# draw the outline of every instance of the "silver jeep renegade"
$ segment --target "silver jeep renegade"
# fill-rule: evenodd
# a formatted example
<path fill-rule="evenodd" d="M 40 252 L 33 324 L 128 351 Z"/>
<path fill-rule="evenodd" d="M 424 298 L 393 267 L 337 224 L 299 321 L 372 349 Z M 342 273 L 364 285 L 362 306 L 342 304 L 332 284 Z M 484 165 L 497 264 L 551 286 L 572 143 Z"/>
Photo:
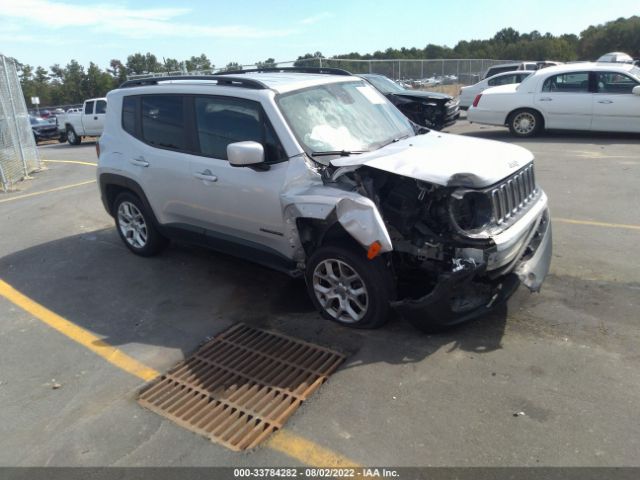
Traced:
<path fill-rule="evenodd" d="M 109 107 L 99 147 L 98 179 L 105 208 L 114 217 L 118 233 L 129 250 L 144 256 L 156 254 L 172 239 L 200 244 L 272 267 L 293 276 L 304 276 L 312 301 L 323 316 L 349 326 L 365 328 L 382 325 L 392 308 L 424 330 L 432 330 L 459 323 L 485 313 L 506 300 L 521 282 L 532 291 L 538 291 L 549 269 L 551 254 L 551 229 L 546 195 L 536 184 L 532 153 L 518 146 L 430 131 L 413 124 L 383 96 L 363 80 L 342 71 L 328 69 L 278 70 L 195 77 L 161 77 L 127 82 L 107 95 Z"/>

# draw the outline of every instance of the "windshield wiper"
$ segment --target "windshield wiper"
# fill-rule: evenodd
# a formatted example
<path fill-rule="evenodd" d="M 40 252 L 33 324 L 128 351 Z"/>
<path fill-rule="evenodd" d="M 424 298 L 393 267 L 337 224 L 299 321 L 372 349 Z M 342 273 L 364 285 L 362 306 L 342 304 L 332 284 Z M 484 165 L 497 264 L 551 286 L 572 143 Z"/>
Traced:
<path fill-rule="evenodd" d="M 405 139 L 409 137 L 409 135 L 405 135 L 400 137 L 390 139 L 390 140 L 382 144 L 379 148 L 380 149 L 385 147 L 393 143 L 395 143 L 401 140 Z"/>
<path fill-rule="evenodd" d="M 358 151 L 352 150 L 354 151 L 342 150 L 336 150 L 334 151 L 325 151 L 313 152 L 312 151 L 311 156 L 337 156 L 346 157 L 352 155 L 365 153 L 367 151 Z"/>

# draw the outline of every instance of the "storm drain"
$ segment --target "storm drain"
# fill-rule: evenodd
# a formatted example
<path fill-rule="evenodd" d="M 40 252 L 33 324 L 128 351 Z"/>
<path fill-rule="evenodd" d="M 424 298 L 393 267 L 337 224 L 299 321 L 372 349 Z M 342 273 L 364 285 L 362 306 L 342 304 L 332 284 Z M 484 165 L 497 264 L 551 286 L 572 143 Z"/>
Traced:
<path fill-rule="evenodd" d="M 223 332 L 207 343 L 192 356 L 177 365 L 140 393 L 138 400 L 140 404 L 186 428 L 234 450 L 242 450 L 256 446 L 273 432 L 280 429 L 297 408 L 334 372 L 344 359 L 343 355 L 328 349 L 279 334 L 239 324 Z"/>

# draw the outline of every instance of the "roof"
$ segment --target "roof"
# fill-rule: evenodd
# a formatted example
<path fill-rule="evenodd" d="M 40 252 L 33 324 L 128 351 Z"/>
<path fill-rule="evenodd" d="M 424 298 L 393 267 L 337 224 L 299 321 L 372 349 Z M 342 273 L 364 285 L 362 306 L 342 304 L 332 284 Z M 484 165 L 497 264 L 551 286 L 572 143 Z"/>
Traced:
<path fill-rule="evenodd" d="M 616 63 L 611 63 L 605 62 L 601 63 L 593 62 L 577 62 L 573 63 L 563 64 L 549 67 L 533 72 L 533 76 L 538 76 L 556 73 L 576 72 L 588 70 L 591 71 L 610 71 L 614 70 L 623 71 L 630 71 L 634 66 L 630 64 Z"/>
<path fill-rule="evenodd" d="M 330 83 L 336 83 L 362 81 L 356 77 L 336 75 L 318 74 L 287 72 L 252 72 L 243 74 L 233 75 L 236 76 L 246 78 L 258 81 L 278 93 L 284 93 L 309 87 Z"/>
<path fill-rule="evenodd" d="M 322 73 L 278 72 L 263 71 L 261 72 L 235 72 L 231 75 L 226 74 L 194 76 L 155 77 L 132 80 L 123 83 L 120 88 L 144 87 L 152 85 L 167 86 L 176 84 L 180 85 L 203 86 L 240 87 L 258 90 L 268 89 L 277 93 L 283 93 L 323 84 L 362 81 L 356 77 L 349 75 L 337 75 Z"/>

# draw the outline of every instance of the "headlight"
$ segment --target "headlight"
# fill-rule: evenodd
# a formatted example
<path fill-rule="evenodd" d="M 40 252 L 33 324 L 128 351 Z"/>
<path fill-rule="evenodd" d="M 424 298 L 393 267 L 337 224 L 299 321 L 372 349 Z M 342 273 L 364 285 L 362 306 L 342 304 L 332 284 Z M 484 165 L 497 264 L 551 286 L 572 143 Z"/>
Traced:
<path fill-rule="evenodd" d="M 485 193 L 472 191 L 454 192 L 451 198 L 450 205 L 451 218 L 456 224 L 459 229 L 472 233 L 481 230 L 490 224 L 492 220 L 492 207 L 490 199 Z"/>

